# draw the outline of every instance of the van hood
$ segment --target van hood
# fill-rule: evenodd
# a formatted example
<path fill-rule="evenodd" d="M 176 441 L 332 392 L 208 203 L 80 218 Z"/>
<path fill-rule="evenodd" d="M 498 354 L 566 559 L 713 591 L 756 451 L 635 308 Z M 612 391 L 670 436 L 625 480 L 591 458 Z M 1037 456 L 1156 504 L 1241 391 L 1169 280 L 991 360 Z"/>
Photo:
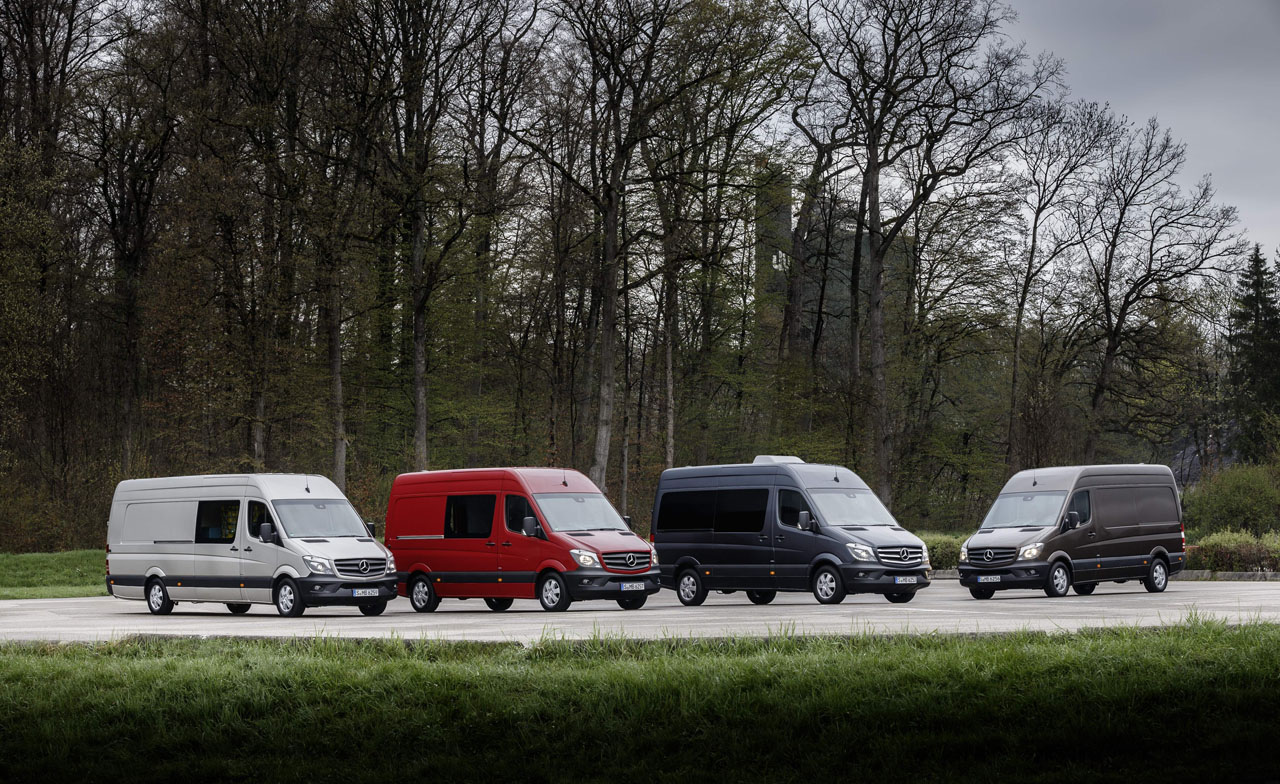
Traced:
<path fill-rule="evenodd" d="M 303 538 L 288 538 L 289 547 L 301 555 L 310 555 L 333 560 L 338 559 L 365 558 L 376 559 L 388 557 L 388 551 L 374 539 L 366 537 L 301 537 Z"/>
<path fill-rule="evenodd" d="M 573 546 L 602 553 L 626 551 L 640 552 L 649 550 L 650 545 L 646 540 L 633 533 L 615 530 L 602 531 L 568 532 L 558 534 L 568 540 Z"/>
<path fill-rule="evenodd" d="M 983 529 L 971 536 L 964 546 L 973 549 L 979 549 L 987 547 L 1017 547 L 1035 542 L 1040 541 L 1052 531 L 1053 527 L 1024 527 Z"/>
<path fill-rule="evenodd" d="M 822 532 L 842 541 L 854 542 L 875 547 L 912 546 L 923 546 L 923 541 L 918 537 L 904 529 L 887 526 L 851 526 L 847 528 L 827 525 L 822 528 Z"/>

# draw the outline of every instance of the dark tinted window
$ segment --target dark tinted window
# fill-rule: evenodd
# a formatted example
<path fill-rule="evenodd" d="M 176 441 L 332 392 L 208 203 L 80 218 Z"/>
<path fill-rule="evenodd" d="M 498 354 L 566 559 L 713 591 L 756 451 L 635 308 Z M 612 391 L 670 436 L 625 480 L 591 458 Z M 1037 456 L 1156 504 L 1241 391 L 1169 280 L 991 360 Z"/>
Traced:
<path fill-rule="evenodd" d="M 513 495 L 506 495 L 505 500 L 505 511 L 506 527 L 510 532 L 522 533 L 524 517 L 537 517 L 528 499 L 523 496 Z"/>
<path fill-rule="evenodd" d="M 1143 523 L 1173 523 L 1178 522 L 1178 511 L 1173 489 L 1169 487 L 1141 487 L 1133 490 L 1137 516 L 1136 522 Z"/>
<path fill-rule="evenodd" d="M 763 489 L 717 490 L 714 530 L 718 532 L 732 532 L 755 533 L 763 531 L 768 501 L 768 489 Z"/>
<path fill-rule="evenodd" d="M 1099 488 L 1093 490 L 1093 508 L 1094 522 L 1102 526 L 1119 525 L 1131 525 L 1136 523 L 1136 512 L 1133 500 L 1134 488 Z"/>
<path fill-rule="evenodd" d="M 799 491 L 781 489 L 778 493 L 779 518 L 782 523 L 791 526 L 797 526 L 799 513 L 804 510 L 813 513 L 803 495 Z"/>
<path fill-rule="evenodd" d="M 1072 497 L 1068 512 L 1074 511 L 1078 513 L 1080 526 L 1086 524 L 1091 520 L 1091 509 L 1089 491 L 1078 491 Z"/>
<path fill-rule="evenodd" d="M 496 495 L 469 495 L 467 496 L 449 496 L 446 503 L 445 522 L 443 537 L 448 538 L 486 538 L 492 531 L 494 514 L 496 503 Z"/>
<path fill-rule="evenodd" d="M 248 515 L 247 520 L 248 532 L 251 537 L 259 537 L 260 531 L 260 527 L 263 522 L 269 522 L 274 523 L 270 515 L 266 504 L 256 501 L 250 501 L 248 505 Z"/>
<path fill-rule="evenodd" d="M 669 531 L 712 530 L 715 512 L 716 496 L 715 491 L 676 491 L 664 493 L 660 501 L 657 525 L 657 530 Z"/>
<path fill-rule="evenodd" d="M 240 500 L 227 500 L 225 501 L 200 501 L 198 505 L 195 538 L 195 543 L 234 543 L 240 508 Z"/>

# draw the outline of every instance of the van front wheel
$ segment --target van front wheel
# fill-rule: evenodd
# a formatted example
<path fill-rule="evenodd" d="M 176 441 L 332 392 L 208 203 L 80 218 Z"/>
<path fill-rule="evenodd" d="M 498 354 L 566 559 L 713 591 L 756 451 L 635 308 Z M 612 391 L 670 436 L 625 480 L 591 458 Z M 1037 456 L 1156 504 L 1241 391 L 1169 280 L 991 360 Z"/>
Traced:
<path fill-rule="evenodd" d="M 1057 598 L 1065 596 L 1071 587 L 1071 574 L 1065 563 L 1058 561 L 1051 566 L 1044 590 L 1047 596 Z"/>
<path fill-rule="evenodd" d="M 812 590 L 815 597 L 821 604 L 838 604 L 843 601 L 846 596 L 846 592 L 839 573 L 832 565 L 823 565 L 815 572 L 812 584 Z"/>
<path fill-rule="evenodd" d="M 303 614 L 305 607 L 301 594 L 295 581 L 291 578 L 285 577 L 277 586 L 275 591 L 274 602 L 279 615 L 286 617 L 297 617 Z"/>
<path fill-rule="evenodd" d="M 987 600 L 992 598 L 995 593 L 995 589 L 989 586 L 969 586 L 969 592 L 973 598 L 979 600 Z"/>
<path fill-rule="evenodd" d="M 1143 581 L 1144 586 L 1148 592 L 1157 593 L 1163 592 L 1167 586 L 1168 580 L 1168 569 L 1164 561 L 1158 558 L 1152 560 L 1148 575 Z"/>
<path fill-rule="evenodd" d="M 411 579 L 408 586 L 408 593 L 411 605 L 416 612 L 433 612 L 440 605 L 440 598 L 432 588 L 430 581 L 425 575 L 419 574 Z"/>
<path fill-rule="evenodd" d="M 170 598 L 162 581 L 154 577 L 148 584 L 147 591 L 147 602 L 148 608 L 152 614 L 160 615 L 169 614 L 174 607 L 174 603 Z"/>
<path fill-rule="evenodd" d="M 568 594 L 567 587 L 562 577 L 554 572 L 549 572 L 540 581 L 538 585 L 538 598 L 544 610 L 554 612 L 566 611 L 573 600 Z"/>
<path fill-rule="evenodd" d="M 692 569 L 686 569 L 680 575 L 677 581 L 677 595 L 681 603 L 686 606 L 699 606 L 705 601 L 707 594 L 707 589 L 696 571 Z"/>

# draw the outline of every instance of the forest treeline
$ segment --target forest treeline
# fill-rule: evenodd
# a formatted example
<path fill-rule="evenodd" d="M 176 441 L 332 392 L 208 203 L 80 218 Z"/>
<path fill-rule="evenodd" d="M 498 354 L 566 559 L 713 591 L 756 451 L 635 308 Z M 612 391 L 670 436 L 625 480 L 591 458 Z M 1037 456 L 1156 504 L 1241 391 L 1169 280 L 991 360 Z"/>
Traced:
<path fill-rule="evenodd" d="M 306 471 L 333 476 L 367 517 L 380 517 L 392 476 L 413 469 L 516 464 L 569 466 L 589 473 L 623 511 L 644 520 L 663 467 L 785 453 L 852 466 L 909 526 L 933 529 L 969 526 L 1011 471 L 1034 465 L 1130 459 L 1209 469 L 1238 453 L 1240 387 L 1261 388 L 1252 367 L 1276 355 L 1239 336 L 1275 331 L 1273 316 L 1245 313 L 1231 274 L 1247 255 L 1235 214 L 1185 163 L 1185 149 L 1170 129 L 1071 98 L 1065 65 L 1008 37 L 1014 9 L 991 0 L 0 0 L 0 414 L 1 550 L 100 545 L 111 491 L 120 478 L 193 472 Z M 1265 452 L 1267 422 L 1254 395 L 1247 441 Z"/>

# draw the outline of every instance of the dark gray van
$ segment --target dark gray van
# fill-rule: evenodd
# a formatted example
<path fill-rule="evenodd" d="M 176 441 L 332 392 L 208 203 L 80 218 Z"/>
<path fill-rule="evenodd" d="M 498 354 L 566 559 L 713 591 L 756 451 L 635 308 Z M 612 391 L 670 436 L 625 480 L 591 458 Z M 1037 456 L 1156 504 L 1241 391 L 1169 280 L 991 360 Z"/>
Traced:
<path fill-rule="evenodd" d="M 929 583 L 930 568 L 927 550 L 922 540 L 900 527 L 869 487 L 847 467 L 807 464 L 795 457 L 758 456 L 752 464 L 719 465 L 668 469 L 661 475 L 653 510 L 653 538 L 659 558 L 662 585 L 675 589 L 683 605 L 701 605 L 709 590 L 744 591 L 751 602 L 766 605 L 781 591 L 812 591 L 821 604 L 839 604 L 848 593 L 879 593 L 892 602 L 906 602 Z"/>
<path fill-rule="evenodd" d="M 959 579 L 976 599 L 990 599 L 996 591 L 1011 588 L 1042 589 L 1051 597 L 1063 597 L 1072 586 L 1081 595 L 1092 594 L 1099 582 L 1141 580 L 1149 592 L 1164 592 L 1170 575 L 1185 568 L 1185 539 L 1178 489 L 1169 467 L 1143 464 L 1042 468 L 1018 472 L 1006 484 L 979 529 L 960 550 Z"/>

